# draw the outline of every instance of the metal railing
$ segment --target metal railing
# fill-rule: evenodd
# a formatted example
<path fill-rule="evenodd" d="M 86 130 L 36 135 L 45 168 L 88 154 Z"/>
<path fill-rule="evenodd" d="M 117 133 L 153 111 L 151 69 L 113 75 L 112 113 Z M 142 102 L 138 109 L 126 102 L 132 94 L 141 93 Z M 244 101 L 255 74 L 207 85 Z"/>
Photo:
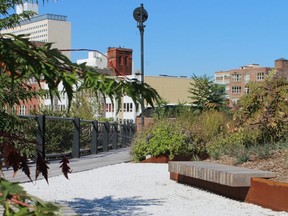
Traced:
<path fill-rule="evenodd" d="M 36 141 L 36 152 L 40 152 L 45 159 L 58 159 L 64 157 L 68 157 L 79 158 L 83 155 L 92 154 L 96 154 L 100 152 L 106 152 L 110 150 L 129 146 L 135 133 L 135 125 L 132 123 L 119 124 L 116 122 L 104 122 L 85 120 L 78 118 L 70 118 L 42 115 L 29 115 L 25 116 L 20 116 L 25 122 L 25 119 L 31 119 L 35 120 L 36 124 L 32 122 L 32 128 L 29 133 L 30 136 L 34 134 Z"/>

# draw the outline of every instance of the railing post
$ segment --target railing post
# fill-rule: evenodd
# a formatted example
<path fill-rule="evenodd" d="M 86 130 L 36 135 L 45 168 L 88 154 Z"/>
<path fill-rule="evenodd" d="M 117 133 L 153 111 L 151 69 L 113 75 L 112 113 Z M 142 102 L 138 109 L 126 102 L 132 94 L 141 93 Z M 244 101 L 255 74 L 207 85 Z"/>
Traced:
<path fill-rule="evenodd" d="M 91 153 L 93 154 L 97 154 L 98 142 L 98 121 L 93 121 L 92 124 L 92 133 L 91 148 Z"/>
<path fill-rule="evenodd" d="M 127 145 L 130 145 L 132 140 L 133 135 L 132 124 L 130 121 L 128 124 L 128 140 Z"/>
<path fill-rule="evenodd" d="M 127 147 L 130 143 L 132 138 L 132 131 L 131 124 L 129 121 L 127 124 L 127 139 L 128 137 L 126 145 Z"/>
<path fill-rule="evenodd" d="M 117 137 L 118 139 L 117 134 L 118 130 L 118 126 L 117 122 L 114 122 L 113 126 L 112 124 L 113 129 L 112 140 L 112 147 L 113 149 L 117 149 L 117 145 L 118 141 Z"/>
<path fill-rule="evenodd" d="M 109 122 L 104 122 L 104 129 L 103 144 L 103 151 L 106 152 L 108 151 L 109 145 L 109 131 L 110 127 L 109 129 L 110 125 Z"/>
<path fill-rule="evenodd" d="M 45 115 L 37 115 L 36 118 L 37 123 L 38 127 L 36 137 L 36 153 L 35 158 L 37 158 L 37 153 L 41 153 L 43 158 L 45 159 Z"/>
<path fill-rule="evenodd" d="M 72 149 L 72 157 L 75 158 L 80 158 L 80 118 L 76 118 L 73 120 L 74 126 L 73 140 Z"/>
<path fill-rule="evenodd" d="M 126 124 L 125 122 L 122 126 L 122 134 L 121 132 L 122 138 L 122 145 L 120 146 L 125 147 L 127 140 L 127 129 Z"/>

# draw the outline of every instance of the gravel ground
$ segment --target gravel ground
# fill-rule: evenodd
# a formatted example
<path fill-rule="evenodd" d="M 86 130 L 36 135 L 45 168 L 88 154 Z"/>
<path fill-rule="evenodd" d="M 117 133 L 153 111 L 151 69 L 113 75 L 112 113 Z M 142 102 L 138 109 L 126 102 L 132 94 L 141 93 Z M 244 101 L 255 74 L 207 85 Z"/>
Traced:
<path fill-rule="evenodd" d="M 147 164 L 123 163 L 78 173 L 71 174 L 68 181 L 63 176 L 53 177 L 49 179 L 49 186 L 44 180 L 40 180 L 35 183 L 26 183 L 22 185 L 27 192 L 48 201 L 63 202 L 69 205 L 74 211 L 80 215 L 107 215 L 132 216 L 130 215 L 145 216 L 152 215 L 163 216 L 186 216 L 197 215 L 202 216 L 233 215 L 238 216 L 249 215 L 265 215 L 288 216 L 288 212 L 277 212 L 254 205 L 236 201 L 211 193 L 178 183 L 169 179 L 168 164 Z"/>

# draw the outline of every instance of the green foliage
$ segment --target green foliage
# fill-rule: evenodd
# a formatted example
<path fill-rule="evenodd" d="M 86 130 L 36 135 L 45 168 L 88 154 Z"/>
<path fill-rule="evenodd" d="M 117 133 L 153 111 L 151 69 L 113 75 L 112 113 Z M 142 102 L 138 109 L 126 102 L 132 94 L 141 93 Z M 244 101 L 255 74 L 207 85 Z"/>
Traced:
<path fill-rule="evenodd" d="M 193 95 L 190 97 L 193 101 L 192 103 L 196 112 L 201 112 L 205 110 L 213 109 L 220 110 L 225 110 L 227 105 L 226 106 L 225 91 L 225 86 L 220 85 L 216 84 L 211 81 L 211 78 L 207 76 L 206 75 L 197 77 L 198 76 L 194 75 L 192 77 L 191 87 L 188 91 Z"/>
<path fill-rule="evenodd" d="M 237 164 L 241 164 L 250 160 L 250 157 L 249 152 L 246 148 L 242 148 L 238 150 L 237 154 L 234 155 L 235 159 L 236 157 L 236 162 Z"/>
<path fill-rule="evenodd" d="M 109 97 L 112 102 L 115 100 L 118 106 L 118 112 L 121 106 L 118 105 L 121 104 L 123 96 L 128 96 L 132 99 L 135 104 L 138 110 L 138 105 L 143 103 L 142 96 L 146 102 L 153 107 L 155 103 L 159 103 L 160 97 L 156 90 L 146 83 L 143 85 L 139 80 L 135 79 L 129 79 L 125 77 L 109 77 L 98 73 L 91 69 L 91 68 L 84 65 L 80 65 L 82 72 L 80 75 L 80 78 L 83 82 L 79 89 L 80 91 L 83 89 L 88 89 L 98 95 L 98 93 L 102 94 L 103 98 Z"/>
<path fill-rule="evenodd" d="M 35 15 L 35 12 L 31 11 L 22 11 L 24 12 L 20 14 L 10 13 L 11 12 L 11 8 L 15 9 L 16 8 L 16 4 L 23 4 L 24 1 L 22 0 L 8 0 L 4 1 L 1 1 L 0 4 L 0 10 L 2 15 L 5 15 L 5 17 L 1 19 L 0 25 L 0 29 L 13 28 L 23 20 L 25 19 L 29 19 L 31 16 Z M 38 2 L 37 0 L 36 2 Z"/>
<path fill-rule="evenodd" d="M 161 120 L 157 121 L 154 125 L 147 129 L 138 133 L 132 144 L 132 148 L 131 153 L 135 161 L 140 161 L 145 159 L 146 155 L 156 156 L 169 156 L 170 159 L 174 159 L 177 156 L 188 156 L 192 154 L 191 150 L 189 150 L 189 144 L 188 139 L 185 133 L 185 131 L 177 121 L 169 119 Z"/>
<path fill-rule="evenodd" d="M 72 102 L 69 114 L 69 116 L 73 117 L 77 117 L 81 119 L 90 120 L 94 120 L 95 118 L 95 114 L 100 112 L 99 111 L 100 106 L 96 98 L 92 93 L 87 90 L 82 90 L 84 91 L 78 92 L 76 93 Z"/>
<path fill-rule="evenodd" d="M 195 116 L 192 120 L 190 128 L 192 135 L 195 139 L 197 139 L 202 142 L 207 143 L 212 139 L 219 134 L 228 132 L 227 131 L 227 129 L 226 125 L 229 120 L 230 122 L 230 120 L 229 116 L 225 113 L 223 112 L 219 112 L 215 110 L 209 110 L 204 112 L 199 115 Z"/>
<path fill-rule="evenodd" d="M 132 150 L 132 156 L 135 156 L 134 160 L 143 160 L 147 154 L 154 156 L 169 155 L 172 159 L 175 157 L 183 157 L 187 156 L 191 158 L 196 157 L 203 158 L 206 154 L 206 144 L 215 137 L 222 133 L 226 133 L 226 125 L 229 118 L 226 114 L 214 110 L 210 110 L 202 113 L 201 115 L 196 115 L 190 111 L 185 111 L 175 119 L 160 119 L 148 128 L 144 129 L 141 133 L 137 132 L 137 136 L 134 140 Z M 147 140 L 149 137 L 149 143 Z"/>
<path fill-rule="evenodd" d="M 260 132 L 256 130 L 241 130 L 243 131 L 232 132 L 234 133 L 221 134 L 210 141 L 207 145 L 207 151 L 210 156 L 216 159 L 225 154 L 235 157 L 245 158 L 245 155 L 247 155 L 246 149 L 252 146 L 258 145 L 258 144 L 260 137 Z"/>
<path fill-rule="evenodd" d="M 6 180 L 0 178 L 0 203 L 4 208 L 4 215 L 25 216 L 29 215 L 34 216 L 46 215 L 48 216 L 59 215 L 59 207 L 52 203 L 43 201 L 38 198 L 31 196 L 17 183 L 13 183 Z"/>
<path fill-rule="evenodd" d="M 148 143 L 149 147 L 149 152 L 152 156 L 169 155 L 169 158 L 172 159 L 176 156 L 178 155 L 182 155 L 187 153 L 187 143 L 185 142 L 185 138 L 184 134 L 181 130 L 181 127 L 176 122 L 169 120 L 165 120 L 167 121 L 158 122 L 156 127 L 154 128 L 152 136 Z"/>
<path fill-rule="evenodd" d="M 272 153 L 273 145 L 267 143 L 263 145 L 256 145 L 252 146 L 249 148 L 249 152 L 255 156 L 256 157 L 260 159 L 264 159 L 268 158 L 271 154 Z"/>
<path fill-rule="evenodd" d="M 288 99 L 288 80 L 281 78 L 277 77 L 277 72 L 274 68 L 268 75 L 263 82 L 249 83 L 250 93 L 241 98 L 239 102 L 239 108 L 234 117 L 235 119 L 241 127 L 250 128 L 250 129 L 255 128 L 259 129 L 262 133 L 262 143 L 266 143 L 269 142 L 274 143 L 284 139 L 288 131 Z"/>
<path fill-rule="evenodd" d="M 184 104 L 178 103 L 180 104 L 174 105 L 170 105 L 166 103 L 164 103 L 159 106 L 155 108 L 155 110 L 153 114 L 153 117 L 156 119 L 175 118 L 180 118 L 185 115 L 187 114 L 192 115 L 192 110 L 191 106 Z"/>
<path fill-rule="evenodd" d="M 134 162 L 139 162 L 145 159 L 148 154 L 148 138 L 150 137 L 149 134 L 152 129 L 150 128 L 146 128 L 139 131 L 138 130 L 132 142 L 132 145 L 130 153 Z"/>

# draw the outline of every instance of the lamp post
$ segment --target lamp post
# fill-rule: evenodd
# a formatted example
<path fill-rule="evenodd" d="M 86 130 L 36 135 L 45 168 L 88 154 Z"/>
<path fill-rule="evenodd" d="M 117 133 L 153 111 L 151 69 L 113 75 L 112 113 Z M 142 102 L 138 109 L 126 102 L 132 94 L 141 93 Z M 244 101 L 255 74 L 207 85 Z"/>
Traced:
<path fill-rule="evenodd" d="M 133 16 L 134 18 L 137 22 L 137 27 L 139 28 L 141 39 L 140 38 L 141 54 L 141 82 L 144 87 L 144 30 L 145 26 L 143 23 L 147 20 L 148 16 L 148 14 L 144 7 L 142 3 L 141 6 L 136 8 L 133 12 Z M 144 106 L 144 98 L 142 94 L 141 111 L 142 111 L 141 122 L 142 127 L 144 127 L 144 117 L 143 112 L 145 107 Z"/>

